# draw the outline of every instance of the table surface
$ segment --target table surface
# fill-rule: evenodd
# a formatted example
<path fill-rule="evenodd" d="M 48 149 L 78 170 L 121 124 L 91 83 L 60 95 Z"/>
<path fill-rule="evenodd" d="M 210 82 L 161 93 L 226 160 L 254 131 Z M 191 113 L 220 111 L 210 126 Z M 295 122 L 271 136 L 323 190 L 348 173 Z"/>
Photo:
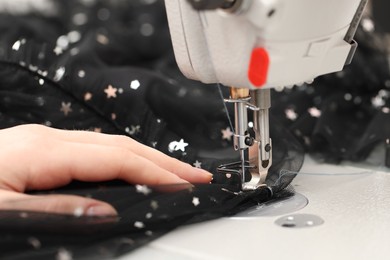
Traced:
<path fill-rule="evenodd" d="M 122 260 L 145 259 L 182 259 L 186 260 L 205 259 L 280 259 L 300 260 L 310 259 L 352 259 L 356 260 L 379 259 L 387 259 L 390 254 L 390 172 L 388 168 L 367 164 L 352 164 L 332 165 L 318 163 L 308 156 L 300 173 L 292 183 L 298 195 L 290 201 L 258 207 L 234 217 L 220 219 L 182 227 L 119 259 Z M 277 219 L 294 222 L 299 216 L 309 221 L 302 227 L 283 227 L 275 223 Z M 316 222 L 310 220 L 305 214 L 310 214 L 323 220 L 322 225 L 311 225 Z M 308 205 L 302 204 L 306 197 L 308 201 Z"/>

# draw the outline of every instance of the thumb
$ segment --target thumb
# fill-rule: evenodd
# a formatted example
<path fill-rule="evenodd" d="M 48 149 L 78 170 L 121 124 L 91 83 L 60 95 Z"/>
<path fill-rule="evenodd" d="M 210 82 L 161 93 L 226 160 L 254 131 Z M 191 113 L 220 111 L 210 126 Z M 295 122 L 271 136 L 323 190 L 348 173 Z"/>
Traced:
<path fill-rule="evenodd" d="M 30 211 L 49 213 L 72 215 L 76 217 L 87 216 L 113 216 L 118 215 L 116 211 L 110 204 L 97 200 L 71 195 L 45 195 L 35 196 L 17 193 L 15 192 L 2 190 L 4 191 L 0 191 L 0 210 L 7 210 Z"/>

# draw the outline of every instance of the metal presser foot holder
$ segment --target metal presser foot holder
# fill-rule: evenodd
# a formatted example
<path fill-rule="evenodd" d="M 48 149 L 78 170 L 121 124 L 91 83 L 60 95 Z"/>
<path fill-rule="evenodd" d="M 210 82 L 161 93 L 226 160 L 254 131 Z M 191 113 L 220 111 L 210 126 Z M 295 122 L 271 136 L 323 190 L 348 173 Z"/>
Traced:
<path fill-rule="evenodd" d="M 240 188 L 242 191 L 255 190 L 261 187 L 267 186 L 265 183 L 268 171 L 272 164 L 272 141 L 269 132 L 269 109 L 271 105 L 269 89 L 261 90 L 254 90 L 231 88 L 231 98 L 224 101 L 235 105 L 235 122 L 234 149 L 240 152 L 240 161 L 222 165 L 217 169 L 218 173 L 223 174 L 228 177 L 235 176 L 239 176 Z M 253 131 L 249 131 L 248 120 L 248 109 L 253 110 Z M 248 152 L 249 160 L 246 160 L 246 152 Z"/>

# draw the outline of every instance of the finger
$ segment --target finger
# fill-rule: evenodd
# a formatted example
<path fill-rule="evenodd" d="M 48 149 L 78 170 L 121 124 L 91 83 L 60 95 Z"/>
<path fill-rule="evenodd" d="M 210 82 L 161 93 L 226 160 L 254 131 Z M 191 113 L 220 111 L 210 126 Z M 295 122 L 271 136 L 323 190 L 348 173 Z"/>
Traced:
<path fill-rule="evenodd" d="M 77 217 L 84 216 L 113 216 L 117 215 L 116 210 L 110 205 L 104 202 L 92 199 L 69 195 L 57 195 L 35 196 L 18 193 L 10 191 L 1 190 L 0 193 L 0 210 L 6 210 L 29 211 L 62 214 L 73 215 Z"/>
<path fill-rule="evenodd" d="M 121 179 L 130 183 L 144 184 L 149 185 L 157 185 L 189 183 L 176 175 L 162 168 L 150 161 L 132 152 L 128 149 L 117 147 L 92 144 L 73 143 L 58 141 L 52 143 L 51 151 L 46 156 L 46 163 L 42 163 L 37 159 L 32 158 L 30 163 L 34 172 L 30 172 L 24 181 L 27 189 L 48 189 L 68 184 L 70 181 L 75 180 L 91 182 L 96 181 L 104 181 L 116 179 Z"/>
<path fill-rule="evenodd" d="M 63 140 L 74 142 L 96 144 L 119 147 L 123 147 L 129 149 L 135 153 L 153 162 L 164 169 L 173 173 L 181 178 L 193 183 L 206 183 L 210 182 L 212 178 L 212 174 L 204 170 L 193 167 L 174 158 L 170 157 L 159 151 L 150 147 L 141 144 L 128 137 L 124 136 L 103 134 L 93 132 L 81 131 L 73 131 L 57 130 L 56 128 L 56 135 Z"/>

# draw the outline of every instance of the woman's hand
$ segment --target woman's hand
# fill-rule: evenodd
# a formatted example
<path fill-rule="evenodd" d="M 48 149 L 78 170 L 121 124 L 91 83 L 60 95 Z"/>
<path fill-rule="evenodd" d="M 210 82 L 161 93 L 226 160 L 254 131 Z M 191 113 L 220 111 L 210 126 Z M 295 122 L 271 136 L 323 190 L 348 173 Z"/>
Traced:
<path fill-rule="evenodd" d="M 97 216 L 106 215 L 116 215 L 116 210 L 107 203 L 77 196 L 57 195 L 33 196 L 22 193 L 29 190 L 50 189 L 63 186 L 74 180 L 94 182 L 121 179 L 130 183 L 153 185 L 185 183 L 207 183 L 211 181 L 212 175 L 204 170 L 198 169 L 173 158 L 169 157 L 158 151 L 143 145 L 127 137 L 82 131 L 70 131 L 54 129 L 39 125 L 25 125 L 6 129 L 0 131 L 0 210 L 23 210 L 70 214 Z"/>

